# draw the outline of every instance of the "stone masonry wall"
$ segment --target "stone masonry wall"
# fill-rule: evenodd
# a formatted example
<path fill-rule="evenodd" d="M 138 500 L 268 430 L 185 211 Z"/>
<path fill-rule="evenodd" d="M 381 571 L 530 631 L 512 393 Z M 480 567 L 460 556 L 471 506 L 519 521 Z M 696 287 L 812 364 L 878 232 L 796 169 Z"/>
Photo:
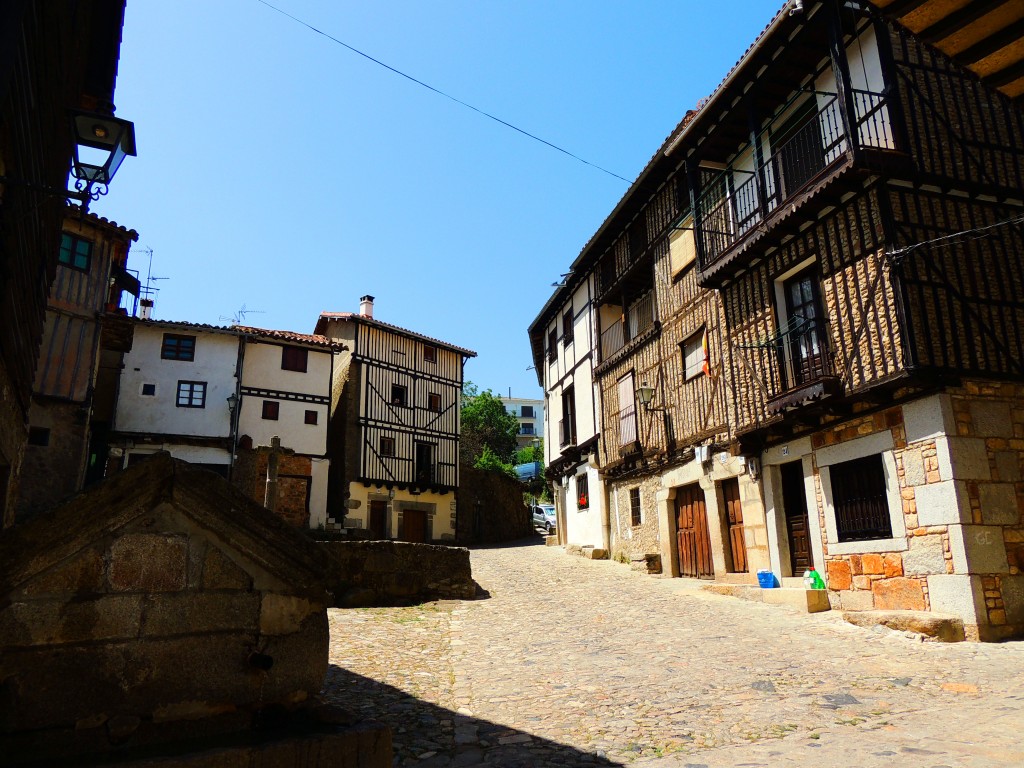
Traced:
<path fill-rule="evenodd" d="M 312 461 L 308 456 L 284 455 L 279 456 L 278 500 L 276 514 L 287 522 L 301 529 L 309 528 L 309 491 L 312 474 Z M 265 499 L 268 456 L 266 452 L 239 448 L 238 457 L 232 470 L 232 482 L 256 502 L 262 505 Z"/>
<path fill-rule="evenodd" d="M 1024 633 L 1024 481 L 1024 385 L 970 382 L 926 403 L 937 410 L 947 396 L 955 432 L 908 439 L 905 417 L 908 408 L 922 407 L 912 403 L 843 422 L 812 436 L 812 448 L 817 449 L 888 430 L 892 435 L 907 546 L 899 551 L 839 555 L 830 552 L 827 540 L 823 544 L 829 586 L 838 607 L 853 610 L 972 610 L 961 603 L 973 597 L 978 616 L 964 618 L 969 636 L 991 639 Z M 820 530 L 825 531 L 825 509 L 820 470 L 814 461 L 814 482 Z"/>
<path fill-rule="evenodd" d="M 27 445 L 23 462 L 17 513 L 20 521 L 36 513 L 51 508 L 78 490 L 85 465 L 88 437 L 87 413 L 82 403 L 66 403 L 34 399 L 30 411 L 31 426 L 50 429 L 48 446 Z"/>
<path fill-rule="evenodd" d="M 334 593 L 335 605 L 341 607 L 358 607 L 400 605 L 435 599 L 470 599 L 476 596 L 476 585 L 472 578 L 468 549 L 464 548 L 391 541 L 336 541 L 320 544 L 327 550 L 332 566 L 327 580 L 329 590 Z"/>
<path fill-rule="evenodd" d="M 524 488 L 520 482 L 500 473 L 476 469 L 463 463 L 460 467 L 460 484 L 457 500 L 456 540 L 460 544 L 497 543 L 527 537 L 533 533 L 532 516 L 523 499 Z"/>
<path fill-rule="evenodd" d="M 34 755 L 93 752 L 247 727 L 261 702 L 300 702 L 320 691 L 326 665 L 327 625 L 323 610 L 302 599 L 254 588 L 253 579 L 217 548 L 181 529 L 174 531 L 157 517 L 91 546 L 9 596 L 0 615 L 0 700 L 18 705 L 0 707 L 0 741 L 9 755 L 24 750 Z M 254 648 L 275 659 L 267 673 L 245 663 Z"/>
<path fill-rule="evenodd" d="M 650 554 L 658 554 L 661 550 L 660 545 L 657 494 L 661 487 L 661 475 L 650 475 L 645 477 L 615 482 L 609 485 L 609 513 L 612 531 L 612 559 L 629 562 L 632 558 Z M 634 488 L 639 488 L 641 505 L 641 524 L 637 526 L 632 525 L 630 498 L 630 490 Z"/>

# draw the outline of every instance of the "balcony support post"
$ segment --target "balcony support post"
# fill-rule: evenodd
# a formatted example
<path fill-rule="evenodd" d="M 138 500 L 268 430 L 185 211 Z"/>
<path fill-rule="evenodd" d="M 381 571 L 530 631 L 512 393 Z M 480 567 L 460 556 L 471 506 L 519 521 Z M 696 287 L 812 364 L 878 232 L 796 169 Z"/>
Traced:
<path fill-rule="evenodd" d="M 698 203 L 701 191 L 700 187 L 698 162 L 695 156 L 692 155 L 685 160 L 685 170 L 687 186 L 689 190 L 690 204 L 694 219 L 694 231 L 695 247 L 698 265 L 702 267 L 707 265 L 707 259 L 704 245 L 702 213 L 699 208 Z"/>
<path fill-rule="evenodd" d="M 843 32 L 839 6 L 839 0 L 828 0 L 824 9 L 827 16 L 829 51 L 833 72 L 835 77 L 837 96 L 843 128 L 846 136 L 848 149 L 855 164 L 860 160 L 860 144 L 857 128 L 848 60 L 843 42 Z"/>
<path fill-rule="evenodd" d="M 879 54 L 884 85 L 883 92 L 896 151 L 910 152 L 910 144 L 899 79 L 899 75 L 895 58 L 889 26 L 880 15 L 875 15 L 872 20 Z"/>
<path fill-rule="evenodd" d="M 755 183 L 758 199 L 757 209 L 759 213 L 759 221 L 763 222 L 768 214 L 766 188 L 767 186 L 763 175 L 767 169 L 765 165 L 759 133 L 758 115 L 754 101 L 750 99 L 747 106 L 750 140 L 753 148 Z"/>

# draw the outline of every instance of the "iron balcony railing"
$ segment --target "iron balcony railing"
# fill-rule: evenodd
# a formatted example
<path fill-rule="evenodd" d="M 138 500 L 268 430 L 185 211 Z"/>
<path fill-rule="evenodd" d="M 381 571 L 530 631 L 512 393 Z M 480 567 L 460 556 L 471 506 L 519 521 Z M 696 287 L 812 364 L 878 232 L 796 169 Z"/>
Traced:
<path fill-rule="evenodd" d="M 819 319 L 807 319 L 796 316 L 774 336 L 752 345 L 740 347 L 738 351 L 758 371 L 762 372 L 762 390 L 768 402 L 768 411 L 773 412 L 785 407 L 792 394 L 803 392 L 806 387 L 824 382 L 833 382 L 836 378 L 836 373 L 826 340 L 828 331 L 825 322 Z"/>
<path fill-rule="evenodd" d="M 700 233 L 703 248 L 702 267 L 707 267 L 725 254 L 771 213 L 807 186 L 834 162 L 845 154 L 849 147 L 842 120 L 841 103 L 834 94 L 817 94 L 828 97 L 802 126 L 786 138 L 762 164 L 753 170 L 729 168 L 706 186 L 697 202 L 698 218 L 696 225 Z M 886 149 L 895 147 L 884 94 L 853 89 L 854 123 L 859 146 Z"/>
<path fill-rule="evenodd" d="M 649 292 L 629 306 L 624 316 L 602 331 L 601 338 L 601 358 L 603 362 L 620 350 L 630 342 L 648 330 L 654 324 L 654 310 L 653 293 Z"/>

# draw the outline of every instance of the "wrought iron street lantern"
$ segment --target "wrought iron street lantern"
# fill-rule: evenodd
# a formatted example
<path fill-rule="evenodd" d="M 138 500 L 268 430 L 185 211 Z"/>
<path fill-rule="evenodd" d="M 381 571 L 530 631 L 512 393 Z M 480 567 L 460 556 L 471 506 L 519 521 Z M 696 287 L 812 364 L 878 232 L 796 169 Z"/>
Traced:
<path fill-rule="evenodd" d="M 80 200 L 85 208 L 90 200 L 96 200 L 107 193 L 108 186 L 125 157 L 136 155 L 134 127 L 132 122 L 104 114 L 74 110 L 71 114 L 72 134 L 74 145 L 72 171 L 76 193 L 68 193 L 70 197 Z"/>

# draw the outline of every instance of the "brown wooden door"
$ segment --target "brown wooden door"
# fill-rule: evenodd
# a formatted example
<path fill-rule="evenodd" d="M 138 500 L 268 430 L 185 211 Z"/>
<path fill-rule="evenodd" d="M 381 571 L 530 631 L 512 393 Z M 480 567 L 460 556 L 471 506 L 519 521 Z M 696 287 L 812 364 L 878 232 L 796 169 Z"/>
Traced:
<path fill-rule="evenodd" d="M 404 522 L 403 540 L 410 542 L 425 543 L 427 540 L 427 513 L 423 510 L 414 510 L 408 509 L 403 512 Z"/>
<path fill-rule="evenodd" d="M 702 578 L 714 578 L 714 574 L 705 500 L 703 491 L 698 483 L 678 489 L 676 497 L 678 552 L 680 576 Z"/>
<path fill-rule="evenodd" d="M 382 500 L 370 500 L 370 510 L 369 531 L 372 537 L 377 540 L 383 540 L 387 538 L 387 502 Z"/>
<path fill-rule="evenodd" d="M 730 572 L 739 573 L 744 573 L 748 570 L 743 519 L 743 515 L 738 482 L 738 478 L 731 478 L 722 482 L 722 492 L 726 510 L 728 530 L 728 537 L 730 546 L 732 567 Z"/>
<path fill-rule="evenodd" d="M 813 568 L 810 546 L 808 513 L 805 494 L 802 461 L 793 461 L 780 466 L 783 501 L 790 552 L 792 575 L 798 576 Z"/>

